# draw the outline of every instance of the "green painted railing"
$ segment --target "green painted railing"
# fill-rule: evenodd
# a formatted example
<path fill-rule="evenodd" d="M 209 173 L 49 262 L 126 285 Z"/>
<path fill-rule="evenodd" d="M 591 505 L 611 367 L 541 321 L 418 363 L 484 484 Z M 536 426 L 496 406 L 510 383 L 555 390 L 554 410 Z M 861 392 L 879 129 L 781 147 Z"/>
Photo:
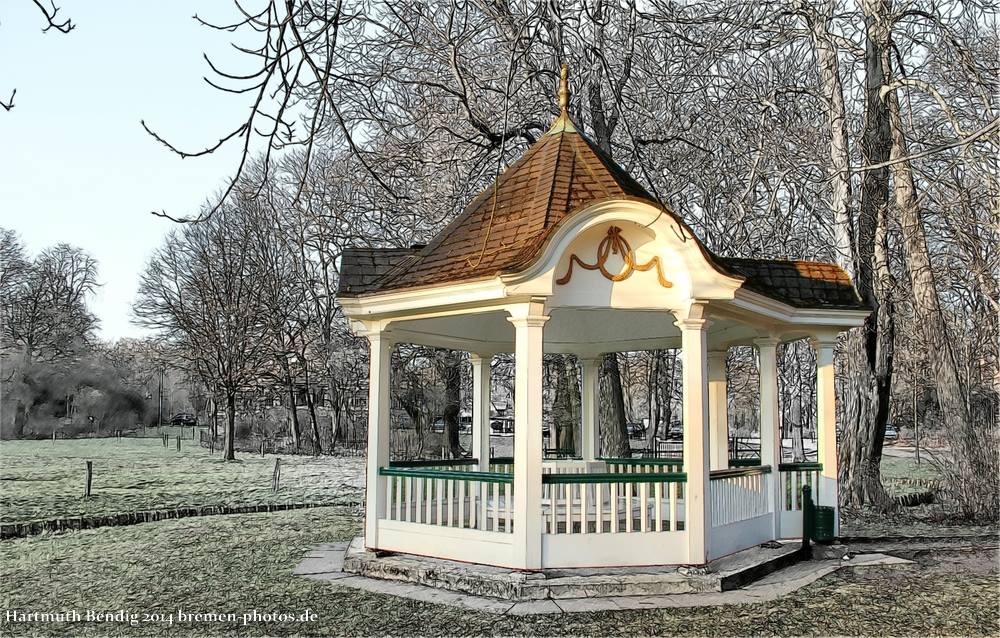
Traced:
<path fill-rule="evenodd" d="M 823 467 L 821 463 L 813 462 L 801 462 L 797 463 L 783 463 L 779 464 L 779 471 L 784 472 L 809 471 L 822 471 Z"/>
<path fill-rule="evenodd" d="M 579 484 L 612 483 L 620 484 L 629 483 L 685 483 L 687 479 L 686 473 L 669 473 L 665 472 L 643 473 L 577 473 L 555 474 L 542 474 L 542 484 Z"/>
<path fill-rule="evenodd" d="M 441 470 L 426 468 L 383 467 L 379 469 L 379 474 L 383 476 L 394 476 L 401 477 L 466 481 L 475 481 L 489 483 L 513 484 L 513 474 L 508 473 L 447 470 Z"/>
<path fill-rule="evenodd" d="M 730 468 L 738 468 L 759 466 L 761 463 L 760 459 L 735 458 L 731 458 L 728 462 Z"/>
<path fill-rule="evenodd" d="M 738 477 L 759 475 L 760 474 L 767 474 L 771 473 L 772 469 L 770 465 L 757 466 L 740 468 L 733 468 L 721 470 L 715 470 L 710 472 L 710 480 L 717 480 Z"/>

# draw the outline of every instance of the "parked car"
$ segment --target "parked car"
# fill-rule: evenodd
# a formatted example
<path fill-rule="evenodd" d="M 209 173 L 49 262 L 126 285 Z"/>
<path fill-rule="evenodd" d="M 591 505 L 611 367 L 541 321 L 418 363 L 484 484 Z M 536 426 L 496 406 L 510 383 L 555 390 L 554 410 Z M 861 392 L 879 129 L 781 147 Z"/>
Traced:
<path fill-rule="evenodd" d="M 193 414 L 187 413 L 178 413 L 169 420 L 169 424 L 173 426 L 193 426 L 197 425 L 197 419 Z"/>
<path fill-rule="evenodd" d="M 885 441 L 894 441 L 898 440 L 899 435 L 899 431 L 898 427 L 894 424 L 887 424 L 885 430 Z"/>
<path fill-rule="evenodd" d="M 672 423 L 667 430 L 666 439 L 683 439 L 683 425 L 678 423 Z"/>
<path fill-rule="evenodd" d="M 645 434 L 646 429 L 643 423 L 639 422 L 633 422 L 629 423 L 626 423 L 627 432 L 630 438 L 637 439 L 641 439 Z"/>

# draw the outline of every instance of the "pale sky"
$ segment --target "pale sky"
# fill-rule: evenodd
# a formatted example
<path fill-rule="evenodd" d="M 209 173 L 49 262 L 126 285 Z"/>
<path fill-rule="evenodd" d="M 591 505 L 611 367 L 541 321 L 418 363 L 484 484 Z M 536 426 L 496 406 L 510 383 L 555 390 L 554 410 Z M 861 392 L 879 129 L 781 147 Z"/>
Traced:
<path fill-rule="evenodd" d="M 237 148 L 203 158 L 180 159 L 147 135 L 140 125 L 141 118 L 181 148 L 200 148 L 214 142 L 246 116 L 245 99 L 220 93 L 201 80 L 209 72 L 201 53 L 217 53 L 220 60 L 233 60 L 228 34 L 207 29 L 191 19 L 195 12 L 215 20 L 232 19 L 234 8 L 226 0 L 150 2 L 118 0 L 57 0 L 61 15 L 72 18 L 78 27 L 66 36 L 53 30 L 42 35 L 42 15 L 30 0 L 5 0 L 0 6 L 0 91 L 5 101 L 16 87 L 15 109 L 0 112 L 0 226 L 17 229 L 31 254 L 60 241 L 86 248 L 100 263 L 101 289 L 91 304 L 101 321 L 100 337 L 109 339 L 144 333 L 130 322 L 137 281 L 151 252 L 174 223 L 151 215 L 150 210 L 164 210 L 176 216 L 195 213 L 199 205 L 221 186 L 236 166 Z"/>

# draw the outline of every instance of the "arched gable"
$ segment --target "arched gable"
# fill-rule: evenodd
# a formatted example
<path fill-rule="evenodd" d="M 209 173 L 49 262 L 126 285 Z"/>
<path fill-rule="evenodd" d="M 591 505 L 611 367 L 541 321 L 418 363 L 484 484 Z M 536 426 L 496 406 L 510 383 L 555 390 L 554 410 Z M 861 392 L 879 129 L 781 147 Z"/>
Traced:
<path fill-rule="evenodd" d="M 743 280 L 723 273 L 711 261 L 706 252 L 689 230 L 669 213 L 645 202 L 626 200 L 612 200 L 595 204 L 572 215 L 554 231 L 535 262 L 522 272 L 502 277 L 509 294 L 530 294 L 548 297 L 548 307 L 589 307 L 675 309 L 686 307 L 692 299 L 731 299 Z"/>

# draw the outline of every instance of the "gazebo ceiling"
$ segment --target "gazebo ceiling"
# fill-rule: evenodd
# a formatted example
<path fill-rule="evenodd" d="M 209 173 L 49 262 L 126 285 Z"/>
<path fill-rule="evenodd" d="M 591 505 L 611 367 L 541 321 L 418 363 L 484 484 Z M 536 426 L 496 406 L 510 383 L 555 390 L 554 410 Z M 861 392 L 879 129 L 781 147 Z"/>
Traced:
<path fill-rule="evenodd" d="M 546 352 L 586 355 L 618 351 L 658 349 L 680 347 L 680 331 L 674 324 L 675 316 L 665 311 L 592 308 L 560 308 L 550 311 L 550 320 L 545 324 L 544 343 Z M 505 312 L 498 310 L 490 312 L 394 321 L 392 330 L 395 336 L 402 341 L 447 347 L 459 345 L 464 349 L 477 352 L 512 352 L 514 341 L 514 330 Z M 720 349 L 740 343 L 748 343 L 767 332 L 735 317 L 719 317 L 713 319 L 708 335 L 709 347 Z"/>

